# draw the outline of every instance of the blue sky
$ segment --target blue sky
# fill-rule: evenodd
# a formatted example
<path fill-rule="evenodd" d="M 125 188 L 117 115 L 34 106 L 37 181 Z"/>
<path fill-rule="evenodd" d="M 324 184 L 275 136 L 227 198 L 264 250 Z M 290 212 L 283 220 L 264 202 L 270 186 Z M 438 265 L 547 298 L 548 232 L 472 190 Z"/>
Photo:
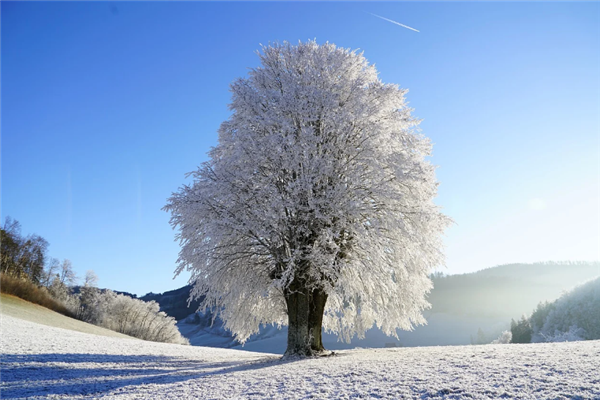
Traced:
<path fill-rule="evenodd" d="M 600 3 L 415 3 L 355 3 L 59 2 L 1 2 L 2 219 L 8 215 L 22 222 L 23 233 L 37 233 L 50 241 L 49 256 L 70 259 L 80 276 L 93 268 L 101 286 L 136 293 L 161 292 L 185 285 L 188 274 L 172 280 L 179 248 L 163 208 L 170 194 L 185 182 L 184 175 L 206 160 L 206 152 L 217 143 L 217 127 L 228 117 L 229 83 L 259 64 L 255 51 L 268 42 L 313 39 L 363 51 L 366 58 L 377 66 L 382 80 L 410 89 L 407 98 L 421 122 L 422 132 L 435 142 L 432 162 L 438 166 L 439 195 L 436 201 L 455 222 L 445 237 L 448 273 L 463 273 L 505 263 L 556 260 L 596 260 L 600 259 Z M 418 33 L 375 17 L 373 13 L 418 29 Z"/>

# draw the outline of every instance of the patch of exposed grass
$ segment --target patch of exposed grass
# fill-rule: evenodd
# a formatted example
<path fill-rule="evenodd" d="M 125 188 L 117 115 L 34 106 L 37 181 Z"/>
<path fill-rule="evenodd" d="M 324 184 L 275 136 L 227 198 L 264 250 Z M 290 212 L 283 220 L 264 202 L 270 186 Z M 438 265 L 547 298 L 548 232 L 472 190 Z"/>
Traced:
<path fill-rule="evenodd" d="M 47 326 L 56 327 L 69 330 L 103 336 L 126 338 L 133 339 L 126 335 L 72 318 L 63 315 L 42 306 L 26 301 L 15 296 L 2 293 L 0 296 L 0 316 L 8 316 L 24 320 Z"/>
<path fill-rule="evenodd" d="M 75 318 L 74 314 L 68 310 L 65 306 L 53 298 L 45 288 L 39 287 L 30 281 L 14 277 L 4 274 L 0 274 L 0 292 L 6 294 L 12 295 L 35 304 L 37 304 L 49 309 L 70 317 Z"/>

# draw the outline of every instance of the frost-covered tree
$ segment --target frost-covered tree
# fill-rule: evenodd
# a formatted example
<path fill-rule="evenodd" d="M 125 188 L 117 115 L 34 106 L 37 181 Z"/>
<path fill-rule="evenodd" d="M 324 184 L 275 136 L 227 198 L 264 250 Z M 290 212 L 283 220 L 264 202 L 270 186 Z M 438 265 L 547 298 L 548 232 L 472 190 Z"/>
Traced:
<path fill-rule="evenodd" d="M 98 277 L 93 270 L 87 270 L 86 273 L 84 280 L 84 286 L 87 287 L 96 287 L 98 282 Z"/>
<path fill-rule="evenodd" d="M 491 344 L 507 344 L 511 343 L 512 339 L 512 335 L 511 331 L 506 330 L 501 333 L 499 337 L 491 342 Z"/>
<path fill-rule="evenodd" d="M 534 339 L 536 335 L 540 332 L 547 318 L 549 313 L 555 308 L 554 302 L 551 303 L 547 301 L 543 302 L 540 302 L 534 311 L 529 319 L 531 324 L 532 332 L 532 341 L 537 342 L 542 341 Z"/>
<path fill-rule="evenodd" d="M 73 268 L 71 261 L 67 259 L 64 259 L 60 266 L 60 270 L 59 277 L 60 282 L 67 286 L 72 286 L 76 283 L 78 279 L 76 274 Z"/>
<path fill-rule="evenodd" d="M 98 295 L 99 313 L 98 324 L 109 329 L 145 340 L 181 344 L 190 344 L 180 333 L 176 325 L 176 320 L 165 313 L 160 311 L 158 303 L 154 301 L 147 302 L 124 295 L 115 293 L 107 289 L 105 292 Z"/>
<path fill-rule="evenodd" d="M 425 158 L 431 155 L 431 142 L 420 134 L 405 98 L 406 90 L 380 81 L 375 68 L 359 53 L 327 44 L 310 42 L 293 45 L 286 43 L 264 47 L 259 55 L 262 64 L 231 84 L 231 117 L 219 127 L 219 144 L 209 152 L 210 159 L 191 174 L 193 182 L 174 193 L 164 208 L 170 212 L 182 246 L 176 275 L 190 269 L 194 298 L 205 296 L 200 308 L 214 308 L 239 341 L 243 342 L 263 324 L 289 325 L 287 354 L 310 355 L 323 351 L 321 326 L 347 341 L 356 333 L 360 338 L 374 323 L 388 335 L 426 322 L 420 312 L 429 306 L 424 297 L 432 286 L 428 274 L 442 263 L 441 234 L 449 222 L 433 202 L 437 189 L 434 168 Z"/>
<path fill-rule="evenodd" d="M 66 307 L 73 315 L 77 315 L 79 307 L 80 302 L 78 297 L 73 294 L 72 288 L 64 284 L 61 280 L 58 273 L 47 289 L 52 297 Z"/>
<path fill-rule="evenodd" d="M 97 286 L 98 277 L 93 270 L 88 270 L 86 273 L 83 286 L 79 288 L 79 293 L 77 297 L 79 302 L 79 304 L 76 315 L 78 319 L 91 323 L 97 324 L 101 317 L 101 306 L 102 298 L 101 293 Z"/>

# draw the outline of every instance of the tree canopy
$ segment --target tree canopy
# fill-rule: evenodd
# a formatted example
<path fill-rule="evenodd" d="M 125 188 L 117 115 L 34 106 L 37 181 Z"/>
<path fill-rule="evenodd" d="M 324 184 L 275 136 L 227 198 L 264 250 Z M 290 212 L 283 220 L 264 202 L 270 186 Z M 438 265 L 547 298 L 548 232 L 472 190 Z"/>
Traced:
<path fill-rule="evenodd" d="M 201 306 L 216 309 L 226 325 L 242 343 L 263 324 L 289 325 L 287 354 L 311 354 L 322 350 L 321 325 L 347 341 L 355 334 L 361 335 L 375 324 L 389 335 L 425 322 L 420 312 L 429 306 L 424 297 L 431 288 L 430 271 L 443 263 L 441 235 L 449 221 L 433 202 L 437 189 L 434 166 L 425 159 L 431 155 L 431 142 L 419 133 L 418 124 L 405 100 L 406 89 L 379 81 L 377 71 L 360 53 L 312 41 L 295 45 L 287 43 L 265 46 L 259 54 L 261 65 L 232 83 L 231 117 L 219 127 L 219 144 L 209 152 L 210 159 L 190 174 L 194 181 L 173 194 L 164 208 L 172 213 L 171 224 L 178 232 L 181 248 L 176 275 L 188 268 L 195 286 L 191 296 L 204 298 Z"/>

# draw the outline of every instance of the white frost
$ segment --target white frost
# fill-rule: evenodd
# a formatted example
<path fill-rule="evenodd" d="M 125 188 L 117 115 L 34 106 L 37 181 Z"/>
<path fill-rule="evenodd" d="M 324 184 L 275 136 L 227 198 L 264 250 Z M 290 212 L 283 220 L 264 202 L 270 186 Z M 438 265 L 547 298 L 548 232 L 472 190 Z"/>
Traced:
<path fill-rule="evenodd" d="M 45 398 L 176 399 L 340 399 L 361 398 L 384 399 L 463 399 L 514 398 L 525 399 L 562 398 L 600 399 L 600 341 L 514 345 L 456 346 L 341 351 L 334 357 L 281 361 L 278 356 L 233 350 L 186 346 L 98 336 L 45 326 L 3 315 L 1 331 L 1 398 Z"/>
<path fill-rule="evenodd" d="M 264 324 L 287 325 L 285 295 L 294 280 L 304 282 L 304 287 L 323 290 L 328 296 L 322 327 L 347 341 L 355 334 L 360 337 L 375 324 L 386 334 L 396 336 L 396 328 L 407 330 L 426 322 L 420 312 L 429 306 L 424 297 L 432 287 L 428 274 L 443 263 L 441 235 L 449 221 L 433 202 L 437 192 L 435 169 L 427 160 L 431 153 L 431 142 L 418 132 L 418 124 L 405 100 L 406 90 L 379 81 L 376 69 L 360 54 L 328 44 L 309 42 L 292 46 L 287 43 L 262 48 L 261 67 L 251 70 L 248 78 L 236 80 L 231 86 L 233 115 L 219 128 L 219 144 L 209 154 L 211 159 L 193 173 L 193 184 L 184 186 L 170 198 L 165 209 L 172 213 L 171 224 L 177 228 L 182 247 L 177 272 L 190 269 L 195 286 L 191 296 L 205 296 L 202 306 L 215 310 L 240 342 L 244 342 Z"/>

